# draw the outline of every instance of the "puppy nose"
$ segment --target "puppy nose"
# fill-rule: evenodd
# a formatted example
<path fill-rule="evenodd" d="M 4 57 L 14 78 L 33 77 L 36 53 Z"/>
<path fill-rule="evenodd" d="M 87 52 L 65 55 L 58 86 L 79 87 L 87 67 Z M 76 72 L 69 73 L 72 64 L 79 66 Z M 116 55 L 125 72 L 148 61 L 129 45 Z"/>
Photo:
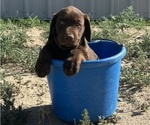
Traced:
<path fill-rule="evenodd" d="M 70 34 L 65 36 L 65 40 L 70 41 L 72 41 L 74 38 L 73 34 Z"/>

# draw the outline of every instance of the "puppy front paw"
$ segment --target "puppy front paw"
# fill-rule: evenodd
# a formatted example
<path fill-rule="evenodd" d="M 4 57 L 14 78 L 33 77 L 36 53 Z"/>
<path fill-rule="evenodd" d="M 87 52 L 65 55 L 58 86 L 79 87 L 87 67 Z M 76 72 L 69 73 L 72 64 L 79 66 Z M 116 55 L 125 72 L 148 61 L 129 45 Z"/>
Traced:
<path fill-rule="evenodd" d="M 72 57 L 69 58 L 64 61 L 63 68 L 64 73 L 68 76 L 71 76 L 76 74 L 77 72 L 78 74 L 78 70 L 79 72 L 81 62 L 76 59 L 75 59 Z"/>
<path fill-rule="evenodd" d="M 35 68 L 36 73 L 38 77 L 45 77 L 50 71 L 50 63 L 48 62 L 37 62 Z"/>

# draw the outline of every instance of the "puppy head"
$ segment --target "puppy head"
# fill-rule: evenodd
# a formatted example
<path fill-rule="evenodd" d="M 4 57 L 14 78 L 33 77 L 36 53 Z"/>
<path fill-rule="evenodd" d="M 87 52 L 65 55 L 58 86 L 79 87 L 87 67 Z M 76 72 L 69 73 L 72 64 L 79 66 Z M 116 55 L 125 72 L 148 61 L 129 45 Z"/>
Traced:
<path fill-rule="evenodd" d="M 49 37 L 54 39 L 59 47 L 63 49 L 72 49 L 76 48 L 81 44 L 82 44 L 83 39 L 86 38 L 88 42 L 89 41 L 90 41 L 91 36 L 91 32 L 90 23 L 88 16 L 84 14 L 78 9 L 72 6 L 70 6 L 68 7 L 63 9 L 55 15 L 54 16 L 51 23 L 51 28 L 50 35 Z"/>

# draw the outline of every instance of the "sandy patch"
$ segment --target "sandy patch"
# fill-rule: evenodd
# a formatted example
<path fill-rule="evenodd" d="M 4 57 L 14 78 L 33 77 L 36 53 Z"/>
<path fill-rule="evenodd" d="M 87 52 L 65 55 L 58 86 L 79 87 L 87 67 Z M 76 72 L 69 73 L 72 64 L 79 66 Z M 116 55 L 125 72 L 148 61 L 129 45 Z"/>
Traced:
<path fill-rule="evenodd" d="M 30 39 L 27 43 L 27 46 L 31 47 L 38 46 L 44 46 L 45 42 L 46 42 L 44 38 L 42 37 L 41 36 L 41 35 L 44 31 L 35 27 L 32 28 L 27 31 L 27 35 L 31 38 Z"/>

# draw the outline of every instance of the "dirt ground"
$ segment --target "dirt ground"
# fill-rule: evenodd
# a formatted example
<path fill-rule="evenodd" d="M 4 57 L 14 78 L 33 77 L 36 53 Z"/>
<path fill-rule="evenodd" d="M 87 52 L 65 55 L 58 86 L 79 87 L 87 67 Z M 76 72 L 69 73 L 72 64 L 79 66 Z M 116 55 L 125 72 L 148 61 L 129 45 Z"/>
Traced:
<path fill-rule="evenodd" d="M 51 99 L 48 85 L 47 78 L 39 78 L 34 74 L 25 73 L 21 73 L 21 69 L 16 70 L 16 67 L 12 66 L 9 66 L 12 68 L 6 69 L 8 68 L 2 69 L 7 72 L 7 80 L 11 81 L 16 86 L 16 90 L 18 90 L 17 94 L 15 96 L 14 94 L 15 101 L 15 106 L 22 105 L 25 110 L 30 111 L 28 122 L 27 121 L 26 125 L 36 125 L 40 124 L 45 123 L 44 125 L 68 125 L 70 124 L 64 122 L 59 119 L 55 115 L 52 110 L 52 103 Z M 121 98 L 119 98 L 117 112 L 117 116 L 121 117 L 120 121 L 115 125 L 150 125 L 150 109 L 149 109 L 144 112 L 139 108 L 138 107 L 144 103 L 145 104 L 150 105 L 150 87 L 145 87 L 140 91 L 135 91 L 137 92 L 133 94 L 135 103 L 130 103 L 127 101 Z M 32 28 L 32 29 L 28 31 L 28 33 L 32 38 L 32 44 L 30 40 L 27 45 L 31 46 L 35 45 L 42 46 L 45 44 L 42 40 L 41 35 L 42 31 L 36 28 Z M 120 86 L 120 91 L 129 91 L 130 87 L 128 90 L 124 90 L 124 86 Z M 11 73 L 12 72 L 14 73 L 12 74 L 17 74 L 17 78 L 13 77 Z M 132 30 L 132 32 L 130 33 L 137 34 L 137 31 Z M 143 32 L 139 31 L 138 35 L 144 34 L 143 33 Z M 150 27 L 147 27 L 147 29 L 150 29 Z M 132 39 L 129 40 L 132 42 Z M 20 74 L 18 77 L 18 73 Z M 31 36 L 33 35 L 34 37 Z"/>

